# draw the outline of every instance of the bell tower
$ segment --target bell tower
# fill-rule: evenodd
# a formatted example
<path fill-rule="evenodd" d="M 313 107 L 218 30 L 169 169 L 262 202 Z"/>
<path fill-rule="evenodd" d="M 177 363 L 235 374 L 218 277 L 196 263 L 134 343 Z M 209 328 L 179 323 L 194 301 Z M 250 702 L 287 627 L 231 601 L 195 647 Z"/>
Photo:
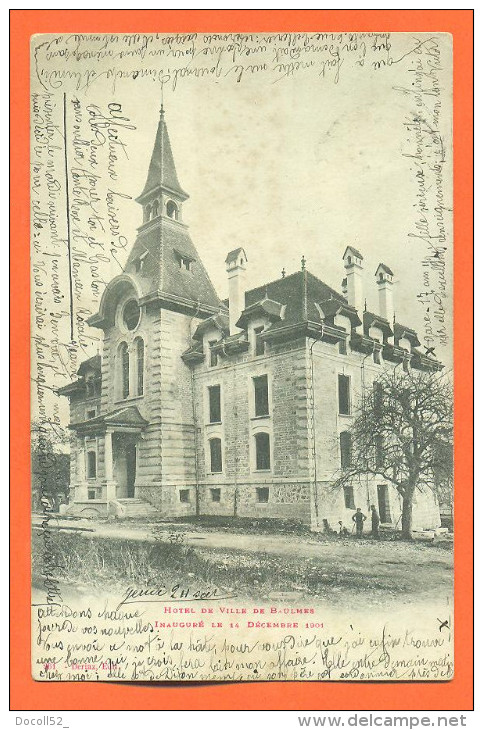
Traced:
<path fill-rule="evenodd" d="M 143 224 L 161 217 L 174 221 L 182 222 L 182 205 L 189 196 L 181 187 L 178 179 L 165 118 L 164 108 L 161 106 L 159 122 L 146 182 L 143 190 L 136 200 L 143 208 Z"/>

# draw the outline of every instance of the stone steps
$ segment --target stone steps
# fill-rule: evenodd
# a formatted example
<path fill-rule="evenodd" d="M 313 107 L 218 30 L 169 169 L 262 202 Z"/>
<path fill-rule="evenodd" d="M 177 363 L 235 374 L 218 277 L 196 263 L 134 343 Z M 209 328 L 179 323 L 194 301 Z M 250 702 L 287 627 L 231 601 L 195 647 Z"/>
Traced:
<path fill-rule="evenodd" d="M 120 498 L 110 502 L 110 513 L 120 519 L 139 518 L 146 518 L 158 514 L 158 510 L 150 503 L 140 499 L 134 498 Z"/>

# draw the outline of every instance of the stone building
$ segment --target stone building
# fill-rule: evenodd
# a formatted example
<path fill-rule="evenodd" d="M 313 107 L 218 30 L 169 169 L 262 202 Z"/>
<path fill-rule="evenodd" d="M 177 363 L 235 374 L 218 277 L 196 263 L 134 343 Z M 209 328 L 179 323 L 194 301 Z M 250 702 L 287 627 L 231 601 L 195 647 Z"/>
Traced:
<path fill-rule="evenodd" d="M 71 498 L 68 511 L 85 515 L 150 516 L 217 515 L 298 520 L 318 529 L 337 526 L 339 519 L 351 530 L 353 510 L 359 506 L 367 513 L 370 503 L 378 505 L 382 522 L 397 527 L 401 511 L 400 499 L 391 484 L 370 478 L 336 491 L 330 486 L 343 468 L 350 446 L 348 432 L 361 388 L 377 378 L 383 368 L 396 365 L 434 371 L 442 366 L 421 352 L 416 331 L 393 320 L 393 272 L 383 263 L 378 267 L 379 313 L 365 312 L 362 280 L 363 256 L 350 245 L 343 254 L 345 278 L 340 292 L 328 286 L 305 268 L 254 289 L 247 288 L 248 256 L 242 247 L 228 253 L 226 260 L 230 299 L 220 301 L 183 221 L 183 207 L 188 197 L 179 183 L 163 111 L 161 115 L 146 183 L 137 201 L 142 209 L 142 222 L 123 272 L 108 284 L 90 326 L 103 330 L 103 352 L 80 365 L 78 379 L 58 391 L 69 397 L 71 414 Z M 438 505 L 430 492 L 419 495 L 413 517 L 416 529 L 439 526 Z"/>

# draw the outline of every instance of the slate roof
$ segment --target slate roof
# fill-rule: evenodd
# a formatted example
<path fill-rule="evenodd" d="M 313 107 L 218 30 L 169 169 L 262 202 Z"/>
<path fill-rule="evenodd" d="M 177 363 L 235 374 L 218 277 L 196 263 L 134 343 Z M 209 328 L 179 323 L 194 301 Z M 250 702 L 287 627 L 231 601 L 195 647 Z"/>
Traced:
<path fill-rule="evenodd" d="M 418 338 L 418 336 L 415 330 L 411 328 L 405 326 L 399 323 L 394 323 L 394 334 L 396 343 L 399 343 L 400 338 L 405 337 L 411 342 L 413 346 L 418 346 L 421 344 Z"/>
<path fill-rule="evenodd" d="M 393 331 L 391 326 L 387 320 L 379 315 L 368 311 L 363 313 L 363 321 L 364 331 L 367 335 L 371 326 L 376 326 L 391 335 Z"/>
<path fill-rule="evenodd" d="M 245 302 L 246 308 L 267 298 L 286 307 L 283 321 L 274 323 L 271 327 L 271 331 L 278 327 L 305 321 L 320 322 L 320 317 L 316 304 L 328 299 L 333 298 L 347 305 L 347 301 L 342 294 L 334 290 L 312 274 L 308 270 L 300 271 L 257 288 L 245 292 Z"/>
<path fill-rule="evenodd" d="M 228 316 L 222 313 L 219 313 L 202 321 L 198 326 L 193 336 L 193 339 L 198 340 L 202 339 L 204 331 L 210 327 L 214 326 L 218 329 L 224 334 L 229 332 L 229 320 Z"/>
<path fill-rule="evenodd" d="M 186 299 L 195 303 L 199 302 L 216 308 L 220 308 L 220 301 L 187 229 L 183 224 L 159 218 L 153 225 L 139 231 L 136 241 L 128 258 L 124 271 L 138 281 L 144 296 L 159 291 Z M 136 271 L 136 260 L 147 250 L 141 270 Z M 180 264 L 180 255 L 191 261 L 189 272 Z"/>
<path fill-rule="evenodd" d="M 179 182 L 176 170 L 168 132 L 164 116 L 163 109 L 161 112 L 147 178 L 144 188 L 141 194 L 137 199 L 138 201 L 150 192 L 158 187 L 165 187 L 172 191 L 176 192 L 186 199 L 188 196 L 182 188 Z"/>
<path fill-rule="evenodd" d="M 81 376 L 89 370 L 94 370 L 100 372 L 101 370 L 101 356 L 98 354 L 82 362 L 79 367 L 77 374 Z"/>
<path fill-rule="evenodd" d="M 238 256 L 242 251 L 243 253 L 246 261 L 247 257 L 245 252 L 243 248 L 239 247 L 229 252 L 225 260 L 225 263 L 230 263 L 236 260 Z"/>
<path fill-rule="evenodd" d="M 283 305 L 281 303 L 265 297 L 264 299 L 249 306 L 244 309 L 237 323 L 236 323 L 238 327 L 245 328 L 251 316 L 259 314 L 265 315 L 273 322 L 282 319 Z"/>
<path fill-rule="evenodd" d="M 380 268 L 381 269 L 391 276 L 395 276 L 394 275 L 392 271 L 388 266 L 383 263 L 380 263 L 377 268 L 376 271 L 376 275 Z"/>
<path fill-rule="evenodd" d="M 348 246 L 347 246 L 344 253 L 343 258 L 345 258 L 347 251 L 351 251 L 354 255 L 362 260 L 364 258 L 362 254 L 356 249 L 352 246 L 350 245 Z"/>

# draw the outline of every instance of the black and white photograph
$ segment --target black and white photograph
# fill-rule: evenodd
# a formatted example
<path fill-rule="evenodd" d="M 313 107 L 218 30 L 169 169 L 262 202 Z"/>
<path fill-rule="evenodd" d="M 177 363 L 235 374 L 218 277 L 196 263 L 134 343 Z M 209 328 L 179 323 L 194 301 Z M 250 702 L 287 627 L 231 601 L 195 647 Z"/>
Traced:
<path fill-rule="evenodd" d="M 446 33 L 289 33 L 36 35 L 31 39 L 31 80 L 32 676 L 39 681 L 447 681 L 453 677 L 453 416 L 452 38 Z"/>

